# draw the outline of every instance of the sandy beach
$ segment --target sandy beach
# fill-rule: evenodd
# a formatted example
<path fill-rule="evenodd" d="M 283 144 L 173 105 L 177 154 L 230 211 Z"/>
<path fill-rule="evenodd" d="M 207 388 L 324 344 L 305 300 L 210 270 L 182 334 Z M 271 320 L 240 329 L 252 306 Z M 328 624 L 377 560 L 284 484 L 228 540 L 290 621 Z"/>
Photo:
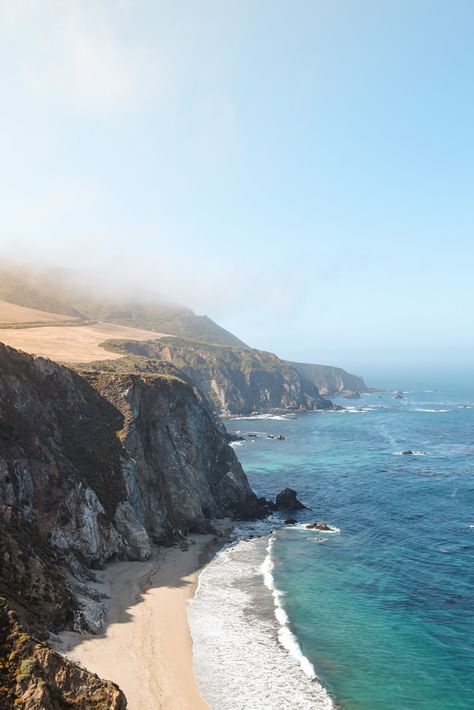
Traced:
<path fill-rule="evenodd" d="M 110 595 L 107 627 L 103 635 L 95 636 L 66 632 L 61 634 L 61 642 L 57 649 L 82 664 L 85 668 L 117 683 L 125 693 L 130 710 L 210 710 L 200 695 L 193 672 L 192 642 L 187 620 L 187 604 L 194 592 L 200 570 L 212 557 L 226 538 L 209 535 L 190 535 L 182 545 L 156 549 L 152 560 L 145 562 L 119 562 L 109 565 L 101 575 L 100 589 Z M 229 521 L 219 521 L 222 534 L 229 534 L 231 527 Z"/>

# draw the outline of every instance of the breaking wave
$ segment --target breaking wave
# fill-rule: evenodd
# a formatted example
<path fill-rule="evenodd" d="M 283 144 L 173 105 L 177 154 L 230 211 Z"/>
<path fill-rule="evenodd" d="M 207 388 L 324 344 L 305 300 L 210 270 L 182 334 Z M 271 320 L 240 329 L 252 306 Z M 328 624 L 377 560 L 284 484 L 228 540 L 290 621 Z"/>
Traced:
<path fill-rule="evenodd" d="M 284 594 L 276 588 L 273 573 L 272 549 L 273 541 L 272 537 L 243 540 L 219 553 L 200 575 L 197 591 L 188 608 L 188 616 L 193 639 L 194 664 L 197 680 L 202 694 L 212 710 L 280 710 L 285 707 L 294 710 L 332 710 L 334 705 L 326 690 L 318 680 L 312 663 L 302 652 L 297 639 L 290 627 L 289 620 L 283 605 Z"/>

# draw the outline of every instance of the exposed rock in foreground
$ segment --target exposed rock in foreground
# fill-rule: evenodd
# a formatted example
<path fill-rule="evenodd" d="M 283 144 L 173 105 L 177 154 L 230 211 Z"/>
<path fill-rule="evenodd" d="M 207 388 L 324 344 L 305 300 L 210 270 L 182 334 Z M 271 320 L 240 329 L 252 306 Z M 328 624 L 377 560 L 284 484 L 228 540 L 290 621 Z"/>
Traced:
<path fill-rule="evenodd" d="M 11 708 L 26 710 L 62 710 L 70 707 L 79 710 L 89 710 L 93 708 L 105 710 L 125 710 L 127 706 L 125 697 L 121 690 L 112 682 L 103 680 L 72 662 L 24 632 L 16 615 L 4 600 L 0 598 L 0 707 L 4 710 Z"/>
<path fill-rule="evenodd" d="M 208 531 L 212 517 L 252 518 L 260 514 L 259 505 L 233 450 L 226 442 L 225 429 L 190 384 L 175 376 L 104 374 L 92 377 L 93 386 L 74 372 L 48 360 L 28 356 L 0 344 L 0 591 L 35 628 L 99 631 L 105 619 L 102 595 L 90 586 L 96 569 L 113 559 L 145 560 L 150 554 L 151 542 L 168 542 L 190 531 Z"/>

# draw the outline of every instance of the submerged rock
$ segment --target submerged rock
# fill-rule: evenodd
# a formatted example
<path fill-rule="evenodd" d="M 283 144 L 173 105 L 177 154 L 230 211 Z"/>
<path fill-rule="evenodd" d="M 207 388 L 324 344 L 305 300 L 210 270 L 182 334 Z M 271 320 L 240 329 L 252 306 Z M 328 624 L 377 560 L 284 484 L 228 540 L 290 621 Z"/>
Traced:
<path fill-rule="evenodd" d="M 402 455 L 412 455 L 415 453 L 411 450 L 406 450 L 402 452 Z"/>
<path fill-rule="evenodd" d="M 226 432 L 226 439 L 227 443 L 237 442 L 242 441 L 244 441 L 244 437 L 236 433 L 232 432 Z"/>
<path fill-rule="evenodd" d="M 297 499 L 297 493 L 294 489 L 286 488 L 276 496 L 276 508 L 285 510 L 300 510 L 307 508 Z"/>
<path fill-rule="evenodd" d="M 289 518 L 284 521 L 285 523 L 285 525 L 293 525 L 297 524 L 297 520 L 293 518 Z"/>

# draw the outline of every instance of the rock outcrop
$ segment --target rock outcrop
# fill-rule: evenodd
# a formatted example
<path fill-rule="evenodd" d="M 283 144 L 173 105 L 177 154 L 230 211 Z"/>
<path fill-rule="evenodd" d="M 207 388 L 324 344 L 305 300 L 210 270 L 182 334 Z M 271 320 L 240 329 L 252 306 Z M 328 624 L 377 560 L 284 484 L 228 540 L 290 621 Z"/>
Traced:
<path fill-rule="evenodd" d="M 276 496 L 275 506 L 277 510 L 301 510 L 307 507 L 298 500 L 296 491 L 290 488 L 286 488 Z"/>
<path fill-rule="evenodd" d="M 149 556 L 152 542 L 166 542 L 191 531 L 208 531 L 212 517 L 250 518 L 260 514 L 259 504 L 232 449 L 226 442 L 225 429 L 190 383 L 173 375 L 104 374 L 92 375 L 89 382 L 73 371 L 45 359 L 29 356 L 0 344 L 0 592 L 37 628 L 100 631 L 104 618 L 103 599 L 90 584 L 94 569 L 113 559 L 144 559 Z"/>
<path fill-rule="evenodd" d="M 337 395 L 341 395 L 351 398 L 356 398 L 359 393 L 366 393 L 370 391 L 362 377 L 348 373 L 343 369 L 337 367 L 313 364 L 290 362 L 288 364 L 296 370 L 300 375 L 308 380 L 317 387 L 321 395 L 330 397 Z"/>
<path fill-rule="evenodd" d="M 25 632 L 18 620 L 17 616 L 4 599 L 0 599 L 0 707 L 4 710 L 16 708 L 23 710 L 62 710 L 66 708 L 77 708 L 77 710 L 89 710 L 93 708 L 107 710 L 126 710 L 127 704 L 124 694 L 114 683 L 102 679 L 75 664 Z"/>
<path fill-rule="evenodd" d="M 187 376 L 198 386 L 221 415 L 246 415 L 283 409 L 296 410 L 330 409 L 333 403 L 321 396 L 316 386 L 298 373 L 295 368 L 281 360 L 274 354 L 260 350 L 204 345 L 200 343 L 173 338 L 146 342 L 122 341 L 109 342 L 107 346 L 114 350 L 127 354 L 154 359 L 172 364 Z"/>
<path fill-rule="evenodd" d="M 306 525 L 307 530 L 308 529 L 315 529 L 326 532 L 333 532 L 333 528 L 326 523 L 324 522 L 315 522 Z"/>

